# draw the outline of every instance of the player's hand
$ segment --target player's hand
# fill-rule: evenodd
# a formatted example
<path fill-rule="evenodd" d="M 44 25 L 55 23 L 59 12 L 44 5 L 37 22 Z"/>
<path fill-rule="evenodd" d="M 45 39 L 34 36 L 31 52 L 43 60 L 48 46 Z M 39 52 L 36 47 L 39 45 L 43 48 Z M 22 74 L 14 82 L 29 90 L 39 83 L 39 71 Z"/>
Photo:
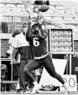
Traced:
<path fill-rule="evenodd" d="M 5 53 L 5 58 L 9 58 L 10 56 L 10 54 L 9 53 Z"/>
<path fill-rule="evenodd" d="M 48 34 L 47 30 L 43 30 L 43 34 L 44 38 L 47 38 Z"/>
<path fill-rule="evenodd" d="M 38 33 L 41 38 L 42 36 L 42 34 L 40 30 L 39 31 Z"/>

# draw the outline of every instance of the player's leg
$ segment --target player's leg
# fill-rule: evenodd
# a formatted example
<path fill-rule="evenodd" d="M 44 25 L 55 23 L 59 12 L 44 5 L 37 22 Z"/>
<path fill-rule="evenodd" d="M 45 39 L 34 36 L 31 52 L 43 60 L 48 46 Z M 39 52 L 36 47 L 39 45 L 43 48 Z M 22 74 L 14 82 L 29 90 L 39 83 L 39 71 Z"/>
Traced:
<path fill-rule="evenodd" d="M 29 75 L 25 73 L 25 74 L 27 77 L 26 76 L 28 87 L 28 89 L 31 90 L 33 86 L 33 81 L 29 76 Z M 31 72 L 34 77 L 35 75 L 35 73 L 33 71 Z M 28 59 L 27 62 L 28 63 L 33 59 Z"/>
<path fill-rule="evenodd" d="M 30 73 L 34 70 L 35 70 L 41 66 L 38 64 L 39 63 L 34 60 L 31 60 L 26 66 L 25 64 L 24 71 L 23 69 L 24 73 L 28 74 L 30 78 L 34 81 L 35 81 L 35 78 L 34 78 L 32 73 Z"/>
<path fill-rule="evenodd" d="M 28 60 L 24 60 L 22 59 L 19 65 L 18 71 L 19 75 L 18 73 L 19 77 L 19 80 L 20 88 L 19 92 L 21 93 L 25 91 L 26 91 L 26 86 L 28 86 L 28 82 L 32 82 L 31 83 L 33 82 L 28 75 L 29 74 L 25 74 L 23 71 L 23 70 L 25 66 L 29 61 L 29 58 Z"/>
<path fill-rule="evenodd" d="M 56 73 L 54 65 L 53 65 L 51 57 L 49 55 L 45 58 L 45 62 L 43 64 L 46 69 L 50 75 L 51 76 L 55 78 L 61 82 L 63 85 L 64 81 L 60 75 Z"/>
<path fill-rule="evenodd" d="M 18 63 L 16 64 L 18 76 L 18 82 L 16 88 L 17 93 L 20 89 L 19 77 L 19 69 L 20 63 Z"/>
<path fill-rule="evenodd" d="M 61 82 L 64 87 L 66 92 L 68 91 L 67 87 L 65 86 L 63 78 L 57 73 L 56 74 L 55 68 L 52 62 L 52 60 L 49 54 L 45 59 L 43 64 L 46 69 L 50 75 L 51 76 L 55 78 L 60 82 Z"/>
<path fill-rule="evenodd" d="M 26 76 L 23 71 L 24 67 L 26 64 L 26 60 L 21 60 L 20 64 L 19 65 L 19 69 L 18 74 L 19 72 L 19 77 L 20 89 L 24 91 L 25 91 L 25 88 Z"/>
<path fill-rule="evenodd" d="M 39 88 L 39 86 L 36 80 L 32 74 L 31 72 L 34 70 L 38 69 L 40 67 L 39 63 L 35 60 L 30 61 L 26 66 L 25 66 L 23 71 L 25 71 L 23 72 L 29 75 L 29 76 L 33 81 L 34 87 L 32 93 L 36 93 L 36 92 Z"/>

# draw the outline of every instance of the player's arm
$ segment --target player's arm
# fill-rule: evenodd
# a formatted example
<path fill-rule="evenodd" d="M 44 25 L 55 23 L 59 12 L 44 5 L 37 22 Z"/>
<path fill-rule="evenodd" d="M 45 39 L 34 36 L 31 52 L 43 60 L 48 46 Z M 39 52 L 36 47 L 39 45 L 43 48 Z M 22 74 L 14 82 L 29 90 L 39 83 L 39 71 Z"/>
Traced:
<path fill-rule="evenodd" d="M 42 32 L 39 32 L 39 35 L 40 37 L 45 39 L 46 37 L 47 39 L 48 34 L 47 30 L 43 30 Z"/>
<path fill-rule="evenodd" d="M 33 34 L 30 26 L 28 26 L 28 29 L 26 33 L 26 38 L 28 42 L 29 40 L 30 42 L 31 38 L 33 38 Z"/>
<path fill-rule="evenodd" d="M 12 45 L 11 45 L 14 39 L 14 37 L 12 37 L 10 38 L 8 44 L 9 42 L 9 48 L 5 54 L 6 58 L 10 57 L 13 53 L 13 49 Z"/>
<path fill-rule="evenodd" d="M 39 30 L 39 36 L 43 38 L 47 38 L 48 34 L 48 32 L 45 25 L 42 25 L 41 30 L 40 32 Z"/>
<path fill-rule="evenodd" d="M 15 31 L 14 31 L 11 38 L 10 37 L 8 44 L 9 42 L 9 50 L 7 50 L 6 55 L 6 57 L 8 57 L 13 54 L 14 46 L 13 48 L 13 44 L 15 46 L 16 45 L 15 42 L 17 41 L 14 41 L 16 36 L 21 33 L 17 30 Z"/>

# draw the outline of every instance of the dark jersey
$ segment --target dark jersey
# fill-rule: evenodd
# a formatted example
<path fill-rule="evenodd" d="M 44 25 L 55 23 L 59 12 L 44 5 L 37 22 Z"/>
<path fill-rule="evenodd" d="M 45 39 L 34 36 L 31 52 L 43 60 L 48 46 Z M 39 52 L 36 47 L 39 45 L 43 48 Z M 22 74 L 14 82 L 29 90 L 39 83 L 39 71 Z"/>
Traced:
<path fill-rule="evenodd" d="M 25 60 L 29 59 L 33 59 L 33 54 L 30 46 L 26 46 L 22 47 L 20 52 L 21 54 L 21 59 Z"/>
<path fill-rule="evenodd" d="M 35 57 L 39 57 L 46 54 L 47 52 L 46 42 L 45 38 L 43 38 L 38 35 L 32 34 L 33 35 L 29 37 L 30 44 L 32 49 L 33 54 Z"/>

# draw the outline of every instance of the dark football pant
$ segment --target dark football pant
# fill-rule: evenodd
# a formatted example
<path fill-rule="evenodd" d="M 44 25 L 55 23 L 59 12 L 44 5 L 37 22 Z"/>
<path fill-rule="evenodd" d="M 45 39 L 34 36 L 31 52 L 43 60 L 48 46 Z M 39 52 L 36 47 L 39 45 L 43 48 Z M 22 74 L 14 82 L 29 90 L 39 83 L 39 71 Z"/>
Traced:
<path fill-rule="evenodd" d="M 25 83 L 28 82 L 32 83 L 32 81 L 28 75 L 23 72 L 24 66 L 32 59 L 27 59 L 29 60 L 21 60 L 20 64 L 19 65 L 18 75 L 19 77 L 20 88 L 21 90 L 25 90 L 26 88 L 25 87 Z"/>
<path fill-rule="evenodd" d="M 49 74 L 51 76 L 55 78 L 63 84 L 64 84 L 64 80 L 63 79 L 60 75 L 56 73 L 54 66 L 52 62 L 51 56 L 49 55 L 45 57 L 45 58 L 37 60 L 38 59 L 34 59 L 27 64 L 24 68 L 24 72 L 30 76 L 33 81 L 35 81 L 35 80 L 32 74 L 31 73 L 32 70 L 35 70 L 42 66 L 45 67 L 45 68 Z"/>

